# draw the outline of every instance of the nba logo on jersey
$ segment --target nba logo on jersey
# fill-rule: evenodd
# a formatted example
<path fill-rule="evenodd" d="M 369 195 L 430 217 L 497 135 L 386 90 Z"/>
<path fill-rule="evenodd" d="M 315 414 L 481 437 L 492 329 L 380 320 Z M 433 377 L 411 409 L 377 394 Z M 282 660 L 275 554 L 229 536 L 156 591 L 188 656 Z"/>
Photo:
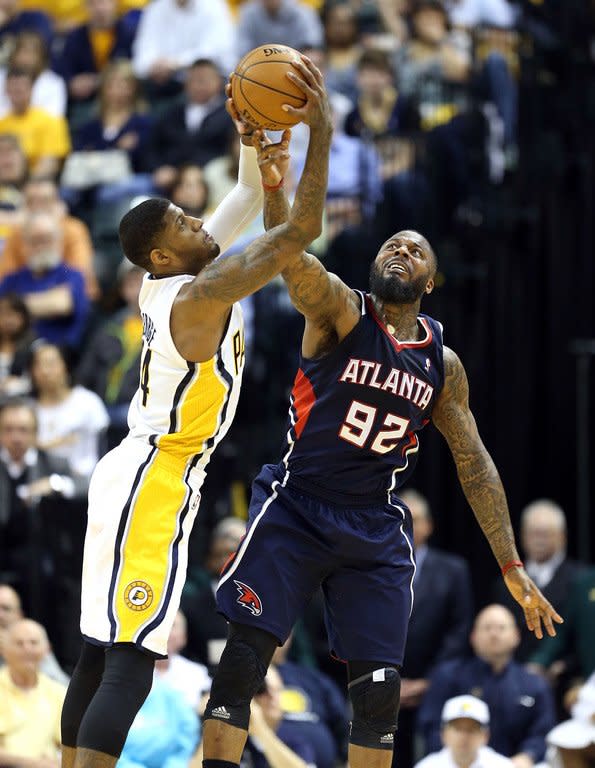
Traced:
<path fill-rule="evenodd" d="M 431 366 L 431 362 L 429 357 L 426 357 L 425 363 L 425 367 L 424 365 L 426 371 L 429 371 Z"/>
<path fill-rule="evenodd" d="M 255 591 L 245 584 L 239 581 L 235 580 L 234 581 L 240 596 L 237 599 L 237 603 L 247 609 L 255 616 L 261 615 L 262 611 L 262 603 Z"/>

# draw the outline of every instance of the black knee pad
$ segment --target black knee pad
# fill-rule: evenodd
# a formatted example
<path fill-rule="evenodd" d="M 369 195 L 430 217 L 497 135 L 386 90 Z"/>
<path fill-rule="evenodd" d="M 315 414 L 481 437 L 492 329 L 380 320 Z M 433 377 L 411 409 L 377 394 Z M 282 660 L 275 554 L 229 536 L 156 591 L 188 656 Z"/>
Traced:
<path fill-rule="evenodd" d="M 77 746 L 119 757 L 123 748 L 130 727 L 151 689 L 153 680 L 154 659 L 133 645 L 117 643 L 105 651 L 105 666 L 101 682 L 82 720 L 78 735 Z"/>
<path fill-rule="evenodd" d="M 80 656 L 72 676 L 62 708 L 61 719 L 61 734 L 62 744 L 67 747 L 76 748 L 80 724 L 88 706 L 100 685 L 105 665 L 105 649 L 84 641 Z"/>
<path fill-rule="evenodd" d="M 214 719 L 223 721 L 247 731 L 250 717 L 250 703 L 254 695 L 262 686 L 269 664 L 278 642 L 274 636 L 266 632 L 243 625 L 231 625 L 228 639 L 212 684 L 210 696 L 203 719 Z"/>
<path fill-rule="evenodd" d="M 401 679 L 397 669 L 390 667 L 383 667 L 350 682 L 348 687 L 353 709 L 353 718 L 349 742 L 355 745 L 368 748 L 392 750 L 394 743 L 394 733 L 396 732 L 399 707 Z"/>

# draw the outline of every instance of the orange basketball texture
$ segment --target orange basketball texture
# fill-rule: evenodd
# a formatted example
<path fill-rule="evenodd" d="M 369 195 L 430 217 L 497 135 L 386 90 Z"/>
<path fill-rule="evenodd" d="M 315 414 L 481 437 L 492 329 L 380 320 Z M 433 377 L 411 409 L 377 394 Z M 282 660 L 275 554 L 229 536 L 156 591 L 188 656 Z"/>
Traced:
<path fill-rule="evenodd" d="M 296 124 L 300 120 L 281 109 L 284 103 L 297 108 L 302 107 L 306 100 L 304 93 L 285 76 L 288 71 L 298 72 L 291 65 L 291 61 L 299 60 L 300 54 L 291 47 L 273 44 L 267 44 L 251 50 L 236 66 L 231 83 L 233 100 L 243 120 L 252 125 L 271 130 L 282 130 Z"/>

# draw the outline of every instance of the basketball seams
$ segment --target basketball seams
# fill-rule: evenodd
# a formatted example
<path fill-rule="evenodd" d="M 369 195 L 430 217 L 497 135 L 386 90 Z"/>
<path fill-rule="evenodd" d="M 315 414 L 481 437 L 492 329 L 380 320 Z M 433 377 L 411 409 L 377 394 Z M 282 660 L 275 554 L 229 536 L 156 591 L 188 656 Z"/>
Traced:
<path fill-rule="evenodd" d="M 293 93 L 289 93 L 273 86 L 268 84 L 266 84 L 241 74 L 235 73 L 235 74 L 241 81 L 244 80 L 260 87 L 274 92 L 300 102 L 299 106 L 303 106 L 306 102 L 306 98 L 303 96 L 299 96 Z M 263 63 L 270 63 L 268 62 L 260 62 Z M 243 95 L 245 96 L 244 92 L 242 91 Z"/>
<path fill-rule="evenodd" d="M 300 60 L 300 53 L 287 46 L 280 46 L 271 43 L 260 46 L 247 54 L 237 65 L 231 81 L 232 97 L 241 116 L 246 122 L 264 129 L 277 131 L 292 127 L 300 121 L 300 117 L 282 109 L 284 103 L 291 105 L 295 109 L 301 109 L 307 102 L 304 92 L 285 75 L 292 68 L 291 64 Z"/>
<path fill-rule="evenodd" d="M 293 127 L 293 123 L 284 122 L 274 119 L 260 111 L 250 100 L 248 96 L 244 91 L 242 85 L 244 79 L 240 79 L 240 91 L 248 107 L 267 122 L 262 125 L 269 130 L 279 130 L 271 126 Z M 252 82 L 252 85 L 256 85 L 267 89 L 267 86 L 262 86 L 261 84 Z"/>

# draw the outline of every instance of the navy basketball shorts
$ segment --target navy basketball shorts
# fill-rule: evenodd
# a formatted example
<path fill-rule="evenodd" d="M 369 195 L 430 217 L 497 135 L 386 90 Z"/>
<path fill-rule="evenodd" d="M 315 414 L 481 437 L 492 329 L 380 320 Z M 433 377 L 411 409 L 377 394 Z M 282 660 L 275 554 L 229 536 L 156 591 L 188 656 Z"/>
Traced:
<path fill-rule="evenodd" d="M 217 609 L 230 621 L 261 628 L 284 642 L 318 587 L 322 586 L 325 602 L 325 617 L 331 653 L 339 659 L 381 661 L 402 665 L 409 618 L 413 602 L 412 582 L 415 569 L 411 517 L 406 505 L 388 503 L 368 508 L 336 506 L 283 485 L 274 472 L 275 467 L 266 465 L 253 483 L 247 533 L 235 554 L 224 567 L 217 590 Z"/>

